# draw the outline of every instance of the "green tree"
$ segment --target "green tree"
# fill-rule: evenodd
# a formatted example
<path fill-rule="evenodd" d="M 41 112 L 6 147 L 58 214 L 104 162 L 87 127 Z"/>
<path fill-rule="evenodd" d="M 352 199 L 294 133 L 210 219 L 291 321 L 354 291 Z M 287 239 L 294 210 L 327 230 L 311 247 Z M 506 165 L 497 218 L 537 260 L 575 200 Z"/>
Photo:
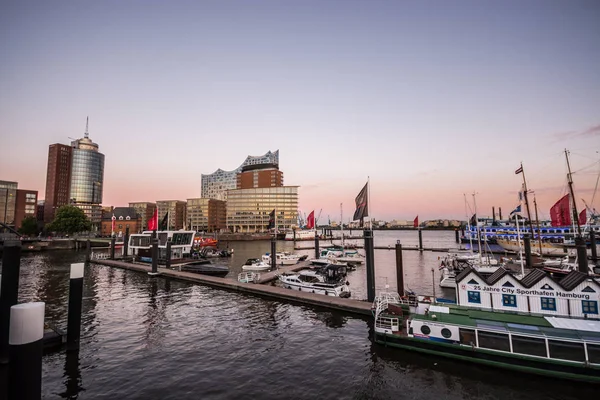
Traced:
<path fill-rule="evenodd" d="M 65 234 L 72 234 L 77 232 L 88 231 L 91 229 L 91 223 L 89 219 L 81 209 L 77 207 L 69 205 L 66 205 L 59 208 L 54 219 L 50 224 L 46 226 L 46 230 L 52 232 L 57 232 Z"/>
<path fill-rule="evenodd" d="M 23 234 L 24 235 L 32 235 L 37 233 L 38 231 L 37 219 L 35 217 L 29 216 L 22 220 L 21 226 L 19 229 L 19 233 Z"/>

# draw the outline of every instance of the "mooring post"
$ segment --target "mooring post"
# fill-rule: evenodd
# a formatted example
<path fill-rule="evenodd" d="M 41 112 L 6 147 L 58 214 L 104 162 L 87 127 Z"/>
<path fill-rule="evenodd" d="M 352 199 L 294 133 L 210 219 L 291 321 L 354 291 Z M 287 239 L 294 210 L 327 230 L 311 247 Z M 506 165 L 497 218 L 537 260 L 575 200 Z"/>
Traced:
<path fill-rule="evenodd" d="M 374 261 L 373 230 L 364 230 L 364 245 L 366 257 L 367 283 L 367 294 L 369 302 L 373 302 L 375 298 L 375 282 Z"/>
<path fill-rule="evenodd" d="M 526 267 L 531 268 L 532 268 L 533 261 L 532 263 L 531 244 L 531 239 L 529 235 L 525 234 L 523 238 L 524 243 L 525 257 Z"/>
<path fill-rule="evenodd" d="M 151 251 L 152 259 L 152 268 L 151 272 L 148 272 L 149 275 L 154 276 L 158 275 L 158 239 L 153 239 L 152 242 L 152 247 Z"/>
<path fill-rule="evenodd" d="M 91 259 L 91 243 L 90 239 L 87 239 L 86 244 L 86 260 L 88 263 Z"/>
<path fill-rule="evenodd" d="M 456 243 L 460 243 L 459 232 L 459 230 L 457 229 L 455 229 L 455 239 Z"/>
<path fill-rule="evenodd" d="M 315 231 L 315 259 L 318 259 L 320 255 L 319 244 L 319 238 L 318 233 L 317 235 Z"/>
<path fill-rule="evenodd" d="M 124 239 L 123 252 L 123 256 L 125 259 L 128 255 L 128 250 L 129 232 L 129 226 L 126 226 L 126 229 Z"/>
<path fill-rule="evenodd" d="M 70 271 L 68 310 L 67 341 L 67 350 L 79 350 L 81 323 L 83 289 L 84 263 L 72 263 Z"/>
<path fill-rule="evenodd" d="M 404 278 L 403 270 L 402 247 L 400 241 L 401 240 L 397 240 L 395 248 L 396 254 L 396 264 L 397 286 L 398 295 L 403 296 L 404 294 L 404 285 L 403 276 Z"/>
<path fill-rule="evenodd" d="M 418 231 L 419 247 L 419 251 L 423 251 L 422 233 L 422 230 L 419 228 L 418 227 Z"/>
<path fill-rule="evenodd" d="M 296 230 L 297 229 L 293 228 L 293 237 L 294 249 L 296 245 Z"/>
<path fill-rule="evenodd" d="M 18 300 L 19 277 L 20 271 L 21 243 L 19 240 L 6 240 L 4 243 L 2 263 L 2 277 L 0 285 L 0 364 L 6 364 L 9 360 L 9 337 L 10 323 L 11 307 L 17 304 Z"/>
<path fill-rule="evenodd" d="M 115 259 L 115 252 L 116 238 L 114 237 L 112 237 L 110 243 L 110 259 L 113 260 Z"/>
<path fill-rule="evenodd" d="M 41 400 L 42 374 L 42 364 L 44 325 L 45 302 L 33 302 L 14 305 L 11 309 L 10 333 L 9 344 L 10 358 L 8 388 L 8 398 L 23 400 Z"/>
<path fill-rule="evenodd" d="M 590 236 L 591 254 L 592 260 L 595 264 L 597 261 L 597 247 L 595 235 L 595 231 L 592 229 L 590 229 Z"/>
<path fill-rule="evenodd" d="M 277 268 L 276 259 L 276 239 L 274 235 L 271 239 L 271 269 L 274 270 Z"/>
<path fill-rule="evenodd" d="M 587 253 L 585 241 L 584 237 L 576 237 L 575 240 L 577 252 L 578 268 L 580 272 L 587 274 L 590 272 L 588 266 Z"/>
<path fill-rule="evenodd" d="M 170 241 L 168 241 L 166 245 L 166 260 L 165 267 L 167 268 L 171 268 L 172 252 L 171 247 L 172 249 L 172 242 Z"/>

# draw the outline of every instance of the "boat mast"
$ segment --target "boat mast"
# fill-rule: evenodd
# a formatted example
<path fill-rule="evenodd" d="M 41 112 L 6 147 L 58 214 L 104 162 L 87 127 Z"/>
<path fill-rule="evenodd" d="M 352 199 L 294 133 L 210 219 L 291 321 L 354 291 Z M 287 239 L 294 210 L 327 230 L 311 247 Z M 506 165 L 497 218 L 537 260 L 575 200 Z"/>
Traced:
<path fill-rule="evenodd" d="M 519 226 L 519 217 L 518 212 L 516 215 L 515 213 L 515 218 L 517 230 L 517 237 L 519 248 L 519 256 L 521 268 L 521 277 L 524 277 L 524 266 L 523 251 Z"/>
<path fill-rule="evenodd" d="M 523 165 L 521 162 L 521 172 L 523 177 L 524 193 L 524 199 L 526 204 L 529 226 L 531 233 L 532 237 L 534 237 L 534 229 L 533 229 L 531 216 L 529 204 L 527 195 L 528 191 L 526 181 L 525 173 L 524 172 Z M 538 237 L 539 235 L 539 229 L 538 231 Z"/>
<path fill-rule="evenodd" d="M 343 207 L 342 209 L 343 203 L 340 203 L 340 219 L 341 237 L 342 255 L 343 257 L 344 253 L 344 240 L 343 221 Z"/>
<path fill-rule="evenodd" d="M 578 237 L 582 237 L 581 226 L 580 228 L 578 214 L 575 200 L 573 186 L 572 175 L 570 167 L 569 159 L 568 154 L 569 153 L 565 148 L 565 153 L 568 170 L 568 174 L 567 175 L 569 188 L 572 201 L 572 206 L 573 220 L 576 224 Z"/>
<path fill-rule="evenodd" d="M 534 194 L 534 207 L 535 211 L 536 225 L 538 233 L 538 242 L 540 254 L 541 257 L 542 255 L 542 250 L 541 233 L 538 216 L 538 212 L 536 198 Z"/>
<path fill-rule="evenodd" d="M 477 209 L 476 202 L 475 193 L 472 194 L 474 203 L 475 218 L 476 228 L 478 240 L 478 246 L 479 262 L 481 266 L 482 264 L 482 253 L 481 240 L 481 236 L 479 228 L 477 213 Z"/>
<path fill-rule="evenodd" d="M 467 221 L 467 224 L 469 235 L 470 253 L 473 254 L 473 244 L 471 228 L 470 219 L 469 214 L 467 208 L 467 204 L 466 194 L 463 193 L 465 204 L 465 213 Z"/>

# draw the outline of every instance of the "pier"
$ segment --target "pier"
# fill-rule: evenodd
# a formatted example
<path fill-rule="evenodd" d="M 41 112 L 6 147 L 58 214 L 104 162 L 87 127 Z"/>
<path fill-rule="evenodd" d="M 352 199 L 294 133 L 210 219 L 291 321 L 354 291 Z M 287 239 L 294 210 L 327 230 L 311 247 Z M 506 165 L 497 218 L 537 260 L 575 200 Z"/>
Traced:
<path fill-rule="evenodd" d="M 255 295 L 276 300 L 282 300 L 307 305 L 338 310 L 356 314 L 372 316 L 371 303 L 364 301 L 336 297 L 290 290 L 276 286 L 252 283 L 241 283 L 231 279 L 161 268 L 159 272 L 161 276 L 188 282 L 205 285 L 222 289 Z M 92 260 L 91 263 L 145 273 L 151 272 L 151 266 L 113 260 Z M 291 271 L 306 267 L 309 263 L 305 262 L 280 269 L 280 271 Z M 275 272 L 270 272 L 261 277 L 261 282 L 273 281 Z"/>

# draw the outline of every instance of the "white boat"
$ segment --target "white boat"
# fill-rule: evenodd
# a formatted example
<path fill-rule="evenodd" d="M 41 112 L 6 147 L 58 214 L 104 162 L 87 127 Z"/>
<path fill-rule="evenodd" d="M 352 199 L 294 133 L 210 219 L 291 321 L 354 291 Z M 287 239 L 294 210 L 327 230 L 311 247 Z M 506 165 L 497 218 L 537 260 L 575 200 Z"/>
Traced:
<path fill-rule="evenodd" d="M 345 267 L 331 264 L 318 271 L 308 270 L 304 270 L 297 273 L 283 274 L 279 275 L 279 280 L 285 288 L 306 292 L 344 298 L 348 298 L 351 294 L 349 284 L 346 280 L 346 272 Z"/>
<path fill-rule="evenodd" d="M 298 263 L 300 257 L 295 255 L 283 253 L 276 253 L 276 265 L 293 265 Z M 262 261 L 270 266 L 272 261 L 270 252 L 262 256 Z"/>
<path fill-rule="evenodd" d="M 167 242 L 171 242 L 171 260 L 181 259 L 191 257 L 195 232 L 193 231 L 177 230 L 179 231 L 157 231 L 158 247 L 159 254 L 158 255 L 159 260 L 167 258 Z M 128 255 L 132 255 L 137 259 L 151 257 L 152 239 L 153 231 L 145 231 L 140 234 L 132 234 L 129 238 L 128 249 Z"/>
<path fill-rule="evenodd" d="M 564 258 L 556 259 L 549 259 L 545 260 L 541 263 L 542 267 L 556 267 L 560 266 L 569 262 L 569 256 L 568 254 L 563 257 Z"/>
<path fill-rule="evenodd" d="M 566 248 L 562 246 L 558 243 L 546 242 L 542 241 L 541 244 L 542 255 L 561 255 L 565 254 Z M 497 244 L 501 246 L 504 249 L 508 251 L 516 252 L 517 254 L 521 251 L 520 247 L 521 247 L 516 239 L 497 239 Z M 535 244 L 536 250 L 539 250 L 539 244 Z M 532 245 L 532 251 L 533 249 L 533 243 Z"/>
<path fill-rule="evenodd" d="M 248 259 L 244 265 L 242 266 L 242 270 L 247 271 L 263 271 L 271 269 L 269 264 L 265 264 L 262 260 L 256 259 Z"/>
<path fill-rule="evenodd" d="M 261 276 L 260 273 L 256 272 L 243 272 L 238 274 L 238 281 L 242 283 L 254 283 L 259 281 Z"/>
<path fill-rule="evenodd" d="M 456 272 L 452 270 L 453 271 L 450 270 L 446 267 L 442 268 L 442 273 L 440 282 L 439 286 L 443 288 L 448 288 L 455 289 L 456 287 L 456 282 L 455 278 L 456 276 Z"/>
<path fill-rule="evenodd" d="M 306 240 L 314 240 L 316 234 L 314 229 L 296 229 L 295 232 L 295 240 L 299 241 Z M 287 232 L 285 236 L 285 240 L 294 240 L 294 231 L 290 232 Z"/>
<path fill-rule="evenodd" d="M 309 262 L 316 264 L 325 265 L 334 261 L 337 261 L 338 263 L 357 264 L 362 264 L 365 258 L 355 250 L 351 250 L 321 249 L 318 259 L 313 259 Z"/>

